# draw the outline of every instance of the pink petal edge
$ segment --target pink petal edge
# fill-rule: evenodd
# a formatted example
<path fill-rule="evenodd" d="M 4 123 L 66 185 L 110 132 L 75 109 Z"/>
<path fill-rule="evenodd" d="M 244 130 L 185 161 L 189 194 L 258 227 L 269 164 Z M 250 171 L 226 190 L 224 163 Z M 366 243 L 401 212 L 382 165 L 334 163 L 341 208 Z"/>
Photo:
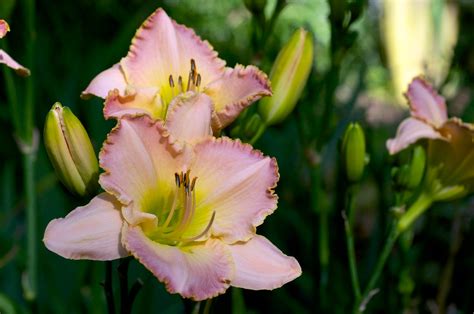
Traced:
<path fill-rule="evenodd" d="M 217 239 L 211 239 L 202 244 L 179 247 L 164 245 L 153 241 L 148 238 L 139 227 L 132 227 L 124 225 L 122 236 L 123 242 L 126 248 L 133 254 L 135 258 L 154 274 L 158 279 L 166 285 L 167 290 L 171 293 L 178 293 L 183 297 L 192 299 L 198 301 L 214 297 L 225 292 L 234 276 L 234 272 L 232 260 L 230 253 L 226 246 Z"/>
<path fill-rule="evenodd" d="M 278 288 L 300 276 L 302 272 L 301 268 L 297 260 L 293 257 L 287 256 L 266 238 L 257 234 L 255 237 L 244 243 L 237 243 L 229 246 L 235 265 L 235 276 L 231 283 L 232 286 L 242 288 L 256 290 L 270 290 Z"/>
<path fill-rule="evenodd" d="M 213 106 L 211 100 L 207 95 L 200 93 L 188 92 L 188 93 L 177 96 L 170 105 L 166 119 L 166 126 L 172 136 L 181 141 L 190 143 L 195 141 L 212 135 L 211 122 Z"/>
<path fill-rule="evenodd" d="M 266 216 L 272 213 L 277 207 L 278 196 L 273 192 L 279 179 L 278 167 L 275 159 L 265 156 L 259 151 L 254 149 L 249 145 L 223 137 L 224 138 L 208 138 L 197 144 L 194 149 L 195 153 L 194 163 L 190 167 L 194 176 L 199 178 L 196 183 L 196 191 L 204 198 L 198 199 L 197 211 L 208 212 L 216 211 L 215 220 L 211 229 L 212 235 L 219 237 L 227 243 L 233 243 L 237 241 L 246 241 L 254 235 L 258 225 L 262 224 Z"/>
<path fill-rule="evenodd" d="M 127 85 L 124 75 L 121 69 L 119 64 L 115 64 L 110 68 L 105 70 L 100 73 L 91 81 L 87 87 L 81 94 L 81 98 L 86 99 L 90 98 L 90 96 L 94 95 L 99 97 L 105 99 L 111 90 L 117 89 L 120 94 L 124 95 Z"/>
<path fill-rule="evenodd" d="M 213 121 L 213 129 L 216 131 L 226 126 L 236 119 L 240 112 L 250 105 L 250 104 L 264 96 L 271 96 L 272 93 L 267 75 L 254 66 L 249 66 L 245 67 L 238 64 L 233 68 L 227 68 L 221 77 L 213 82 L 204 87 L 203 91 L 210 96 L 213 101 L 217 117 L 217 121 Z"/>
<path fill-rule="evenodd" d="M 388 150 L 391 155 L 395 154 L 421 139 L 446 139 L 430 125 L 426 123 L 415 118 L 408 118 L 403 120 L 399 126 L 395 138 L 387 140 L 386 145 Z"/>
<path fill-rule="evenodd" d="M 448 119 L 447 114 L 447 109 L 445 101 L 443 97 L 439 95 L 435 89 L 421 76 L 420 76 L 413 79 L 408 88 L 406 95 L 410 105 L 412 116 L 422 120 L 436 127 L 440 127 Z"/>
<path fill-rule="evenodd" d="M 65 258 L 72 259 L 84 259 L 104 261 L 116 259 L 130 255 L 123 247 L 121 243 L 121 230 L 123 222 L 120 212 L 120 203 L 112 196 L 106 193 L 102 193 L 91 200 L 89 204 L 77 208 L 72 211 L 64 218 L 55 219 L 50 222 L 45 230 L 44 241 L 46 247 L 51 251 Z"/>
<path fill-rule="evenodd" d="M 4 51 L 0 49 L 0 64 L 4 64 L 9 67 L 16 71 L 17 74 L 25 77 L 30 75 L 30 70 L 22 66 L 22 65 L 18 63 L 12 58 Z"/>

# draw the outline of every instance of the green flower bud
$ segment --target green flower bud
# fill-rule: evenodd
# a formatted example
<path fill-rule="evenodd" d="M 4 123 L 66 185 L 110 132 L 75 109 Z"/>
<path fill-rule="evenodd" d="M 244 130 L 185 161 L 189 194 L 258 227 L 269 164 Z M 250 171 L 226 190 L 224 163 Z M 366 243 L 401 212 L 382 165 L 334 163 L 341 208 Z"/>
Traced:
<path fill-rule="evenodd" d="M 356 182 L 360 180 L 363 174 L 364 169 L 366 162 L 366 152 L 365 137 L 362 129 L 358 123 L 352 123 L 347 126 L 343 139 L 342 148 L 342 156 L 347 178 L 350 182 Z"/>
<path fill-rule="evenodd" d="M 278 123 L 285 119 L 292 111 L 300 97 L 309 75 L 313 61 L 313 40 L 311 34 L 300 27 L 292 36 L 288 42 L 279 53 L 270 73 L 270 79 L 272 83 L 273 96 L 262 99 L 259 104 L 259 111 L 266 124 L 270 125 Z"/>
<path fill-rule="evenodd" d="M 68 107 L 64 107 L 59 103 L 55 103 L 47 115 L 45 124 L 44 135 L 44 139 L 46 150 L 54 168 L 61 182 L 66 186 L 68 190 L 77 195 L 82 196 L 95 193 L 98 186 L 98 176 L 99 170 L 97 158 L 88 135 L 80 121 L 72 112 Z"/>
<path fill-rule="evenodd" d="M 408 174 L 405 181 L 405 186 L 409 189 L 414 189 L 419 186 L 423 178 L 424 173 L 425 169 L 426 159 L 426 154 L 424 149 L 420 146 L 416 146 L 413 151 L 413 153 L 409 167 Z"/>

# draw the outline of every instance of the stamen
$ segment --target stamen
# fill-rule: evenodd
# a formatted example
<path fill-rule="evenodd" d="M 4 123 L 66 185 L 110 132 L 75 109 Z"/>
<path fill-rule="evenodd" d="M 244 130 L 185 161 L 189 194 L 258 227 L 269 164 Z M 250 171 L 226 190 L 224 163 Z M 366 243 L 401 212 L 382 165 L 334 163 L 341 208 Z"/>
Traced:
<path fill-rule="evenodd" d="M 164 224 L 159 228 L 165 229 L 166 228 L 167 228 L 172 219 L 172 218 L 177 207 L 177 201 L 179 197 L 178 193 L 179 191 L 179 189 L 175 189 L 172 205 Z M 176 178 L 178 178 L 177 174 L 175 174 Z M 179 188 L 179 180 L 177 184 Z"/>
<path fill-rule="evenodd" d="M 195 82 L 192 82 L 194 76 L 192 71 L 190 71 L 188 77 L 187 88 L 187 92 L 188 90 L 189 92 L 191 85 L 192 87 L 191 82 L 193 83 Z"/>
<path fill-rule="evenodd" d="M 174 88 L 174 81 L 172 75 L 170 75 L 169 78 L 169 83 L 170 87 Z"/>
<path fill-rule="evenodd" d="M 175 183 L 178 188 L 180 187 L 180 179 L 178 173 L 175 173 Z"/>
<path fill-rule="evenodd" d="M 201 83 L 201 75 L 199 74 L 197 74 L 196 85 L 196 87 L 199 87 Z"/>
<path fill-rule="evenodd" d="M 193 191 L 194 191 L 195 184 L 197 179 L 197 177 L 194 177 L 191 183 L 190 190 Z"/>
<path fill-rule="evenodd" d="M 181 76 L 179 76 L 178 79 L 178 84 L 180 89 L 180 93 L 182 93 L 184 90 L 183 85 L 183 81 Z"/>
<path fill-rule="evenodd" d="M 211 218 L 208 224 L 204 230 L 198 235 L 190 238 L 186 238 L 172 239 L 183 243 L 188 243 L 197 240 L 202 237 L 205 236 L 212 226 L 213 223 L 215 219 L 215 215 L 216 213 L 214 210 Z"/>
<path fill-rule="evenodd" d="M 196 67 L 195 60 L 193 59 L 191 59 L 191 72 L 195 72 L 196 71 Z"/>

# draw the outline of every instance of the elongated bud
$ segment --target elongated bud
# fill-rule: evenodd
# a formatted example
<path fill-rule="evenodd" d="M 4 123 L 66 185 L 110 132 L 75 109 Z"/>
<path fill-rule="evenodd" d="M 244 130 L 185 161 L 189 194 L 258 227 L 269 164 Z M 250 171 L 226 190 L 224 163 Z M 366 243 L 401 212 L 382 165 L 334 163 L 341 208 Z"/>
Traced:
<path fill-rule="evenodd" d="M 45 146 L 49 157 L 58 176 L 62 183 L 73 193 L 80 196 L 84 196 L 95 193 L 98 186 L 98 172 L 99 174 L 98 162 L 90 140 L 88 134 L 79 120 L 68 107 L 64 107 L 59 103 L 55 103 L 47 115 L 45 124 L 44 135 Z"/>
<path fill-rule="evenodd" d="M 366 152 L 365 137 L 362 129 L 358 123 L 350 123 L 346 129 L 343 140 L 342 147 L 342 156 L 347 178 L 351 182 L 356 182 L 360 180 L 363 174 L 364 169 L 366 162 Z"/>
<path fill-rule="evenodd" d="M 300 27 L 292 36 L 288 42 L 279 53 L 270 73 L 270 79 L 272 83 L 273 96 L 262 99 L 259 104 L 259 111 L 266 124 L 270 125 L 278 123 L 285 119 L 292 111 L 300 97 L 309 75 L 313 61 L 313 40 L 311 34 Z"/>

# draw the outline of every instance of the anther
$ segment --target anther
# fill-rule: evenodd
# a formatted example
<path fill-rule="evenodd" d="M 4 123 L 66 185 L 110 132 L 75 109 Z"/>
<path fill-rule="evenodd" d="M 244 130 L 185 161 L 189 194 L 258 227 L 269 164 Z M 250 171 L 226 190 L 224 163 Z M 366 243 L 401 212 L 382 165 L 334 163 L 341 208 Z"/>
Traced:
<path fill-rule="evenodd" d="M 192 180 L 190 187 L 190 190 L 193 191 L 194 191 L 195 183 L 196 183 L 197 177 L 194 177 Z"/>
<path fill-rule="evenodd" d="M 178 188 L 180 187 L 180 179 L 178 173 L 175 173 L 175 183 Z"/>
<path fill-rule="evenodd" d="M 201 83 L 201 75 L 199 74 L 197 74 L 196 85 L 196 87 L 199 87 Z"/>
<path fill-rule="evenodd" d="M 182 78 L 180 75 L 178 78 L 178 84 L 181 92 L 183 92 L 183 83 Z"/>
<path fill-rule="evenodd" d="M 191 61 L 191 72 L 195 72 L 196 68 L 195 60 L 193 59 L 191 59 L 190 63 Z"/>
<path fill-rule="evenodd" d="M 170 75 L 169 78 L 169 83 L 170 87 L 174 88 L 174 81 L 172 75 Z"/>

